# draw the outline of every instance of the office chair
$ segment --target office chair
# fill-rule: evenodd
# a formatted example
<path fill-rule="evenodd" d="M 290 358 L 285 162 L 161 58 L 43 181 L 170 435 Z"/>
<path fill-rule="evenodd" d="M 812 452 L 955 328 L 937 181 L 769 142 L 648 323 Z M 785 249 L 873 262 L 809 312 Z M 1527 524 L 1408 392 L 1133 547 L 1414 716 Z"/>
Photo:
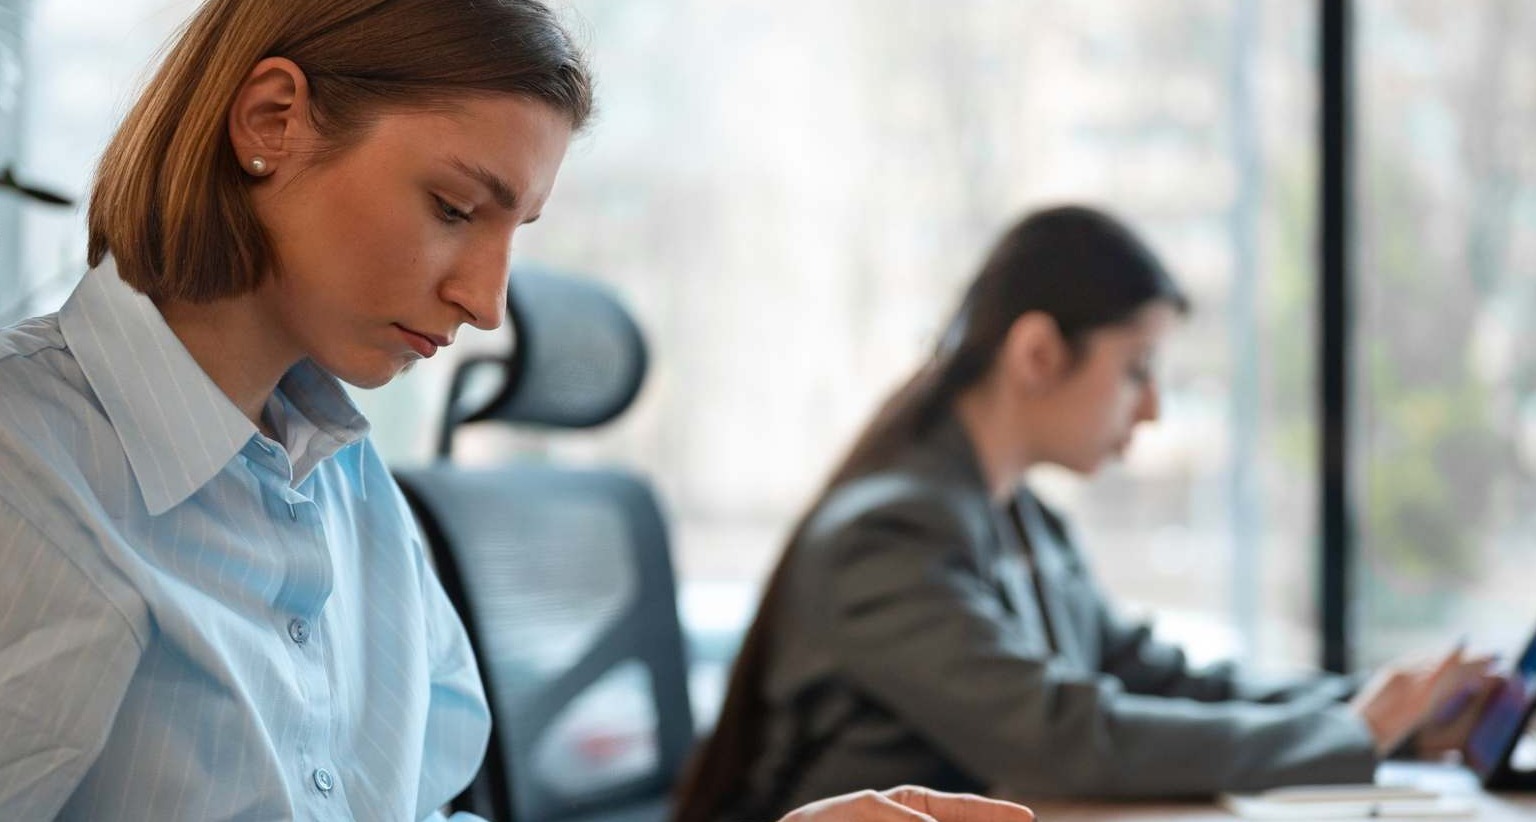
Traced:
<path fill-rule="evenodd" d="M 435 466 L 396 472 L 429 541 L 442 581 L 468 629 L 480 666 L 493 718 L 492 740 L 482 772 L 453 805 L 493 819 L 521 822 L 648 822 L 667 818 L 668 793 L 694 740 L 683 642 L 665 524 L 654 493 L 645 479 L 623 469 L 571 467 L 528 458 L 493 468 L 461 468 L 448 460 L 455 427 L 485 421 L 563 429 L 595 427 L 623 413 L 637 394 L 648 363 L 639 328 L 610 290 L 594 282 L 544 271 L 519 269 L 511 274 L 508 304 L 516 342 L 505 356 L 476 358 L 459 365 L 452 383 Z M 469 396 L 488 374 L 497 389 L 479 403 Z"/>

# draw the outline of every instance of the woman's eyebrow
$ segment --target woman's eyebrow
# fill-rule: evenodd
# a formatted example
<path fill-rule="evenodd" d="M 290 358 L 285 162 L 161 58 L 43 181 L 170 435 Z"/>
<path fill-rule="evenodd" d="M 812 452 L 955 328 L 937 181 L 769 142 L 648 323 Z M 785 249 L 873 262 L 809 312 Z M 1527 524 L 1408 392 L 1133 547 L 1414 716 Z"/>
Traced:
<path fill-rule="evenodd" d="M 470 164 L 456 157 L 450 157 L 448 162 L 455 170 L 479 183 L 489 191 L 497 204 L 502 208 L 509 211 L 513 210 L 517 204 L 517 197 L 511 186 L 503 179 L 482 166 Z"/>

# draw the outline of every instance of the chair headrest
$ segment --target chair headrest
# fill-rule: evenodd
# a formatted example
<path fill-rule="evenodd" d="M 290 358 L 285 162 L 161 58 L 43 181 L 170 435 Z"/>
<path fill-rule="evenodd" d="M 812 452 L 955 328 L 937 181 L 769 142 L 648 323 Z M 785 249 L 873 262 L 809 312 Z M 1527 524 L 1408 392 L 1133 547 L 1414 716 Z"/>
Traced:
<path fill-rule="evenodd" d="M 508 306 L 514 341 L 506 357 L 478 358 L 461 363 L 452 383 L 450 401 L 451 417 L 459 422 L 490 420 L 568 428 L 594 427 L 614 418 L 630 405 L 639 392 L 649 360 L 641 331 L 613 289 L 596 281 L 539 268 L 519 266 L 509 277 Z M 474 372 L 488 367 L 501 373 L 501 388 L 493 398 L 476 403 L 467 398 Z"/>

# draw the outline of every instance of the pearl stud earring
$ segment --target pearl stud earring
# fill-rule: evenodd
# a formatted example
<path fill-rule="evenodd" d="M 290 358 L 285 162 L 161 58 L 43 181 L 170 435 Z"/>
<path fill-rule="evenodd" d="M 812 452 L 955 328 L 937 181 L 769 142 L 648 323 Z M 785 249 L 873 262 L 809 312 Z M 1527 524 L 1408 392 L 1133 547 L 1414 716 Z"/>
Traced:
<path fill-rule="evenodd" d="M 249 163 L 249 167 L 252 173 L 256 175 L 262 175 L 267 171 L 268 165 L 267 161 L 263 158 L 259 156 L 255 156 L 250 159 Z"/>

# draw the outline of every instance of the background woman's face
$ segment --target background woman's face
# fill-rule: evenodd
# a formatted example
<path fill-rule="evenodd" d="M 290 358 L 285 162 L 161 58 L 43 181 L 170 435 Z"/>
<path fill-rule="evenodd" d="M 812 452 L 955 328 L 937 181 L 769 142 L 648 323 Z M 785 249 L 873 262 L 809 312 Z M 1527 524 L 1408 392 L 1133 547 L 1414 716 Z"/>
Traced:
<path fill-rule="evenodd" d="M 451 341 L 462 323 L 493 330 L 504 314 L 510 253 L 515 230 L 539 217 L 571 138 L 570 122 L 561 112 L 541 102 L 510 95 L 465 97 L 449 110 L 383 114 L 358 143 L 325 162 L 308 164 L 279 184 L 258 189 L 254 196 L 258 217 L 269 232 L 279 270 L 258 290 L 258 299 L 288 342 L 338 378 L 361 387 L 381 386 L 416 359 L 427 357 Z"/>
<path fill-rule="evenodd" d="M 1137 425 L 1155 420 L 1159 412 L 1159 393 L 1153 367 L 1158 348 L 1179 318 L 1173 307 L 1160 301 L 1141 309 L 1129 321 L 1090 332 L 1080 359 L 1055 389 L 1050 461 L 1080 473 L 1092 473 L 1108 459 L 1122 455 L 1130 443 Z"/>

